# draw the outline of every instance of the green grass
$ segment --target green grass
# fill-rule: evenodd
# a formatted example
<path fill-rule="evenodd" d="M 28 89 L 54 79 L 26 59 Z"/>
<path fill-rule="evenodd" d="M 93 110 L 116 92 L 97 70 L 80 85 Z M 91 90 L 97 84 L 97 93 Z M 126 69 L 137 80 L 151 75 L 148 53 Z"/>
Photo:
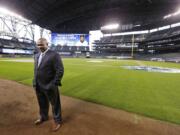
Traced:
<path fill-rule="evenodd" d="M 158 119 L 175 123 L 180 125 L 180 74 L 160 73 L 140 71 L 134 71 L 121 68 L 121 66 L 126 65 L 138 65 L 139 63 L 145 65 L 167 67 L 180 68 L 180 64 L 172 63 L 152 62 L 142 61 L 138 62 L 133 60 L 108 60 L 100 59 L 104 62 L 100 63 L 94 63 L 86 62 L 92 59 L 63 59 L 64 64 L 65 68 L 65 72 L 63 80 L 63 86 L 61 89 L 61 94 L 69 96 L 74 97 L 88 101 L 93 102 L 120 109 L 151 117 Z M 0 77 L 3 78 L 17 81 L 24 84 L 30 85 L 32 84 L 33 70 L 33 63 L 26 63 L 10 62 L 0 61 Z"/>

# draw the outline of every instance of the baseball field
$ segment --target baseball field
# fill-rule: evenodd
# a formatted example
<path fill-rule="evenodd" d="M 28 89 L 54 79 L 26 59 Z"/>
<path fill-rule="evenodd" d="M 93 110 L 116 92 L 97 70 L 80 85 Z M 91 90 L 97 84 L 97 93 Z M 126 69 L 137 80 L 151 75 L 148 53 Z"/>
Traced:
<path fill-rule="evenodd" d="M 131 70 L 123 68 L 122 66 L 137 66 L 139 65 L 164 67 L 180 69 L 180 64 L 173 63 L 157 62 L 144 61 L 130 60 L 117 60 L 95 59 L 78 59 L 64 58 L 63 60 L 65 71 L 64 77 L 62 81 L 63 85 L 60 92 L 64 95 L 81 99 L 87 101 L 92 102 L 106 106 L 114 108 L 120 109 L 156 119 L 165 121 L 177 124 L 180 124 L 180 73 L 167 73 L 151 72 L 135 70 Z M 13 80 L 26 85 L 32 85 L 33 71 L 33 59 L 21 58 L 0 58 L 0 78 L 3 79 Z"/>

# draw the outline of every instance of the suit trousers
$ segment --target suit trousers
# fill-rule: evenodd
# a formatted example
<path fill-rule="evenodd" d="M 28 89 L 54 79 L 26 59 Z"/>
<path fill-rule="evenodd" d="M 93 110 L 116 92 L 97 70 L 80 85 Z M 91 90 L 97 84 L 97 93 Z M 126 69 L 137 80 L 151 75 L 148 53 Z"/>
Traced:
<path fill-rule="evenodd" d="M 48 119 L 49 106 L 49 102 L 51 104 L 52 108 L 53 117 L 55 122 L 57 123 L 61 123 L 62 121 L 61 109 L 61 105 L 59 91 L 58 86 L 55 86 L 53 89 L 45 90 L 41 88 L 37 84 L 36 90 L 36 94 L 39 106 L 39 111 L 41 119 L 46 120 Z"/>

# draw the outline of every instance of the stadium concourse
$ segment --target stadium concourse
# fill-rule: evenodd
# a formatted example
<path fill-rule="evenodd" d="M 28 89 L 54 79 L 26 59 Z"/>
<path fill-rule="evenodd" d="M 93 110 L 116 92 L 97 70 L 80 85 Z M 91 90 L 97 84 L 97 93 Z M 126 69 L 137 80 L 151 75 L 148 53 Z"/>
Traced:
<path fill-rule="evenodd" d="M 88 102 L 64 96 L 62 96 L 62 106 L 64 122 L 64 125 L 59 132 L 52 134 L 70 135 L 121 135 L 119 134 L 128 135 L 179 135 L 180 131 L 180 127 L 177 125 L 156 120 L 155 120 L 120 110 L 114 109 Z M 0 108 L 1 112 L 0 119 L 0 135 L 25 135 L 50 135 L 50 125 L 52 121 L 49 121 L 38 127 L 34 126 L 33 121 L 35 119 L 38 112 L 37 109 L 36 98 L 34 92 L 35 92 L 32 88 L 13 81 L 5 80 L 0 79 Z M 16 96 L 13 94 L 16 93 Z"/>

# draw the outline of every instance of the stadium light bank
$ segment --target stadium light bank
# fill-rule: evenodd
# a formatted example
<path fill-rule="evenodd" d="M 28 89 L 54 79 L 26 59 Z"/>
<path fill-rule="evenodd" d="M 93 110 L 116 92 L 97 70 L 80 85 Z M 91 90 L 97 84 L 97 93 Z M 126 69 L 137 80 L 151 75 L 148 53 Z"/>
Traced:
<path fill-rule="evenodd" d="M 118 29 L 119 28 L 119 24 L 111 24 L 103 26 L 102 25 L 101 30 L 109 30 Z"/>
<path fill-rule="evenodd" d="M 148 30 L 144 30 L 142 31 L 134 31 L 128 32 L 116 33 L 108 34 L 104 34 L 105 37 L 111 36 L 115 36 L 126 35 L 132 35 L 145 34 L 150 32 Z"/>
<path fill-rule="evenodd" d="M 12 16 L 17 17 L 22 19 L 23 17 L 17 14 L 12 12 L 6 8 L 4 7 L 0 7 L 0 13 L 1 13 Z"/>
<path fill-rule="evenodd" d="M 175 16 L 179 15 L 180 13 L 180 9 L 175 12 L 167 15 L 163 17 L 163 19 L 167 19 L 172 17 Z"/>

